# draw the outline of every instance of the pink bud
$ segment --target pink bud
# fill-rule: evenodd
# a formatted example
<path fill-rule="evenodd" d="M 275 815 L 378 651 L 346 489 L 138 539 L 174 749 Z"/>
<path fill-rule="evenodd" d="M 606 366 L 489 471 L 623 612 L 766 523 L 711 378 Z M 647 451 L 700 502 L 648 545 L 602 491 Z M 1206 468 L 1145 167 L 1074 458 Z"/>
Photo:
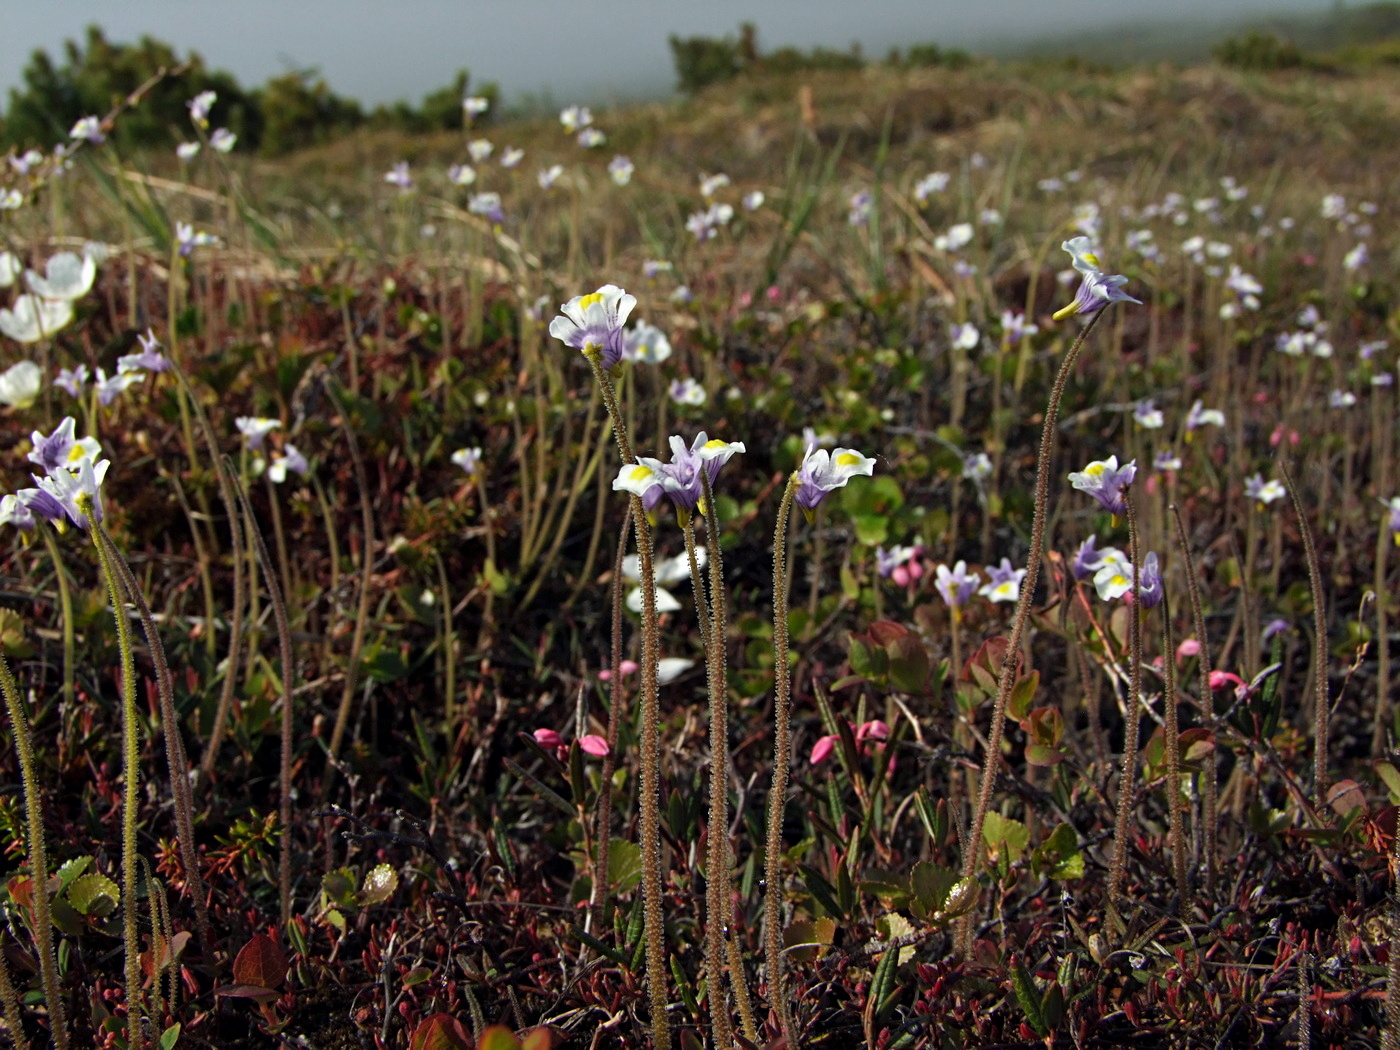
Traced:
<path fill-rule="evenodd" d="M 1199 654 L 1201 647 L 1200 642 L 1193 638 L 1189 638 L 1182 641 L 1177 647 L 1176 654 L 1178 661 L 1181 661 Z"/>
<path fill-rule="evenodd" d="M 773 285 L 766 289 L 766 296 L 770 302 L 777 302 L 781 300 L 782 296 L 782 292 L 778 286 Z"/>
<path fill-rule="evenodd" d="M 917 580 L 924 575 L 925 568 L 922 562 L 916 559 L 911 559 L 907 564 L 909 577 L 913 580 Z"/>
<path fill-rule="evenodd" d="M 581 750 L 590 755 L 597 757 L 606 757 L 610 751 L 607 740 L 602 735 L 590 734 L 579 738 L 578 742 Z"/>
<path fill-rule="evenodd" d="M 542 747 L 549 748 L 558 748 L 563 746 L 564 742 L 562 737 L 555 731 L 551 729 L 543 728 L 536 730 L 533 734 L 534 738 Z"/>
<path fill-rule="evenodd" d="M 1209 683 L 1212 690 L 1216 690 L 1225 688 L 1227 684 L 1232 682 L 1238 685 L 1244 685 L 1243 681 L 1239 676 L 1232 673 L 1219 670 L 1210 672 Z"/>
<path fill-rule="evenodd" d="M 639 664 L 634 661 L 625 659 L 619 664 L 619 669 L 622 675 L 629 676 L 636 673 L 639 669 Z"/>
<path fill-rule="evenodd" d="M 1150 474 L 1147 478 L 1144 484 L 1145 492 L 1149 495 L 1155 495 L 1158 486 L 1156 474 Z"/>
<path fill-rule="evenodd" d="M 600 681 L 607 682 L 612 680 L 612 671 L 605 669 L 598 672 L 598 677 Z"/>
<path fill-rule="evenodd" d="M 874 739 L 883 740 L 888 739 L 890 731 L 888 725 L 880 720 L 872 720 L 861 725 L 856 732 L 856 740 Z"/>
<path fill-rule="evenodd" d="M 905 565 L 900 565 L 893 569 L 891 573 L 891 577 L 895 583 L 901 586 L 907 586 L 910 580 L 909 571 Z"/>
<path fill-rule="evenodd" d="M 813 747 L 810 757 L 811 764 L 816 765 L 824 761 L 833 751 L 838 738 L 834 735 L 828 735 L 819 739 Z"/>

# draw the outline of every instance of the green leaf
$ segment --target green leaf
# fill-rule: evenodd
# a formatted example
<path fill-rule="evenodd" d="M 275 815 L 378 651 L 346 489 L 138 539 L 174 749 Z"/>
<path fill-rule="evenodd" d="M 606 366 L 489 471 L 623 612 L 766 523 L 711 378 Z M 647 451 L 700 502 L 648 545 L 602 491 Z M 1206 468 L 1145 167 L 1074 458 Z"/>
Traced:
<path fill-rule="evenodd" d="M 179 1039 L 182 1028 L 182 1023 L 176 1022 L 163 1031 L 159 1040 L 159 1046 L 160 1050 L 173 1050 Z"/>
<path fill-rule="evenodd" d="M 342 907 L 353 907 L 355 903 L 355 893 L 354 872 L 348 868 L 340 868 L 325 874 L 322 879 L 322 890 L 328 900 Z"/>
<path fill-rule="evenodd" d="M 80 877 L 74 881 L 68 889 L 67 898 L 74 908 L 82 914 L 95 916 L 101 918 L 111 914 L 116 910 L 121 898 L 120 889 L 114 881 L 99 873 L 92 873 Z"/>
<path fill-rule="evenodd" d="M 1378 776 L 1386 786 L 1392 803 L 1400 803 L 1400 770 L 1390 763 L 1385 761 L 1375 762 L 1375 770 Z"/>
<path fill-rule="evenodd" d="M 1026 718 L 1031 709 L 1035 694 L 1039 686 L 1040 676 L 1038 671 L 1033 670 L 1028 674 L 1021 677 L 1014 683 L 1008 702 L 1008 710 L 1012 718 L 1019 722 Z"/>
<path fill-rule="evenodd" d="M 612 838 L 609 845 L 608 872 L 609 883 L 618 892 L 626 892 L 638 884 L 642 876 L 641 850 L 638 844 L 630 840 L 618 838 Z"/>
<path fill-rule="evenodd" d="M 804 882 L 809 892 L 816 901 L 828 914 L 843 919 L 847 918 L 837 898 L 836 888 L 816 869 L 807 865 L 800 865 L 799 870 L 803 876 Z"/>
<path fill-rule="evenodd" d="M 382 862 L 367 874 L 358 896 L 359 903 L 363 906 L 367 906 L 382 903 L 390 898 L 398 887 L 399 878 L 392 866 Z"/>
<path fill-rule="evenodd" d="M 1043 843 L 1032 854 L 1032 869 L 1037 873 L 1056 879 L 1064 880 L 1081 878 L 1085 870 L 1085 862 L 1079 847 L 1076 833 L 1069 824 L 1062 823 L 1056 827 Z"/>
<path fill-rule="evenodd" d="M 1021 961 L 1017 960 L 1011 967 L 1011 974 L 1013 987 L 1017 1001 L 1025 1015 L 1029 1024 L 1039 1037 L 1047 1036 L 1050 1030 L 1043 1014 L 1040 996 L 1036 989 L 1032 978 Z"/>
<path fill-rule="evenodd" d="M 921 910 L 926 914 L 922 917 L 928 917 L 941 910 L 946 902 L 949 893 L 958 880 L 957 872 L 932 862 L 920 862 L 914 867 L 910 880 L 911 891 Z"/>
<path fill-rule="evenodd" d="M 852 517 L 856 537 L 859 542 L 867 546 L 879 546 L 885 544 L 889 537 L 889 518 L 879 514 L 859 514 Z"/>
<path fill-rule="evenodd" d="M 795 962 L 807 963 L 823 956 L 833 942 L 837 926 L 834 920 L 827 916 L 815 919 L 798 921 L 791 924 L 784 932 L 784 946 L 788 949 L 787 956 Z"/>

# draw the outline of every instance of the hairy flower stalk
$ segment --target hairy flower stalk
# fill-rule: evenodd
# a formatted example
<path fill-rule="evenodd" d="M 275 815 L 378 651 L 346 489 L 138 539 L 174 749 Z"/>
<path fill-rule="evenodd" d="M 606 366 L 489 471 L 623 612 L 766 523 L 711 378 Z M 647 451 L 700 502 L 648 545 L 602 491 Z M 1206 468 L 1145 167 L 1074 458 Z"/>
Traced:
<path fill-rule="evenodd" d="M 661 903 L 661 851 L 659 817 L 659 731 L 660 721 L 657 670 L 659 660 L 654 553 L 651 531 L 640 495 L 630 495 L 631 516 L 636 533 L 642 601 L 642 654 L 640 677 L 642 731 L 640 745 L 642 767 L 638 799 L 644 915 L 645 958 L 654 1050 L 669 1050 L 671 1040 L 666 1015 L 667 991 L 663 917 Z M 624 463 L 637 463 L 617 402 L 610 375 L 604 366 L 601 348 L 583 351 L 598 383 L 611 420 L 614 436 Z"/>
<path fill-rule="evenodd" d="M 609 860 L 612 801 L 612 780 L 616 765 L 617 745 L 625 677 L 620 671 L 623 650 L 622 635 L 622 615 L 624 584 L 622 566 L 631 529 L 632 510 L 629 504 L 620 533 L 613 564 L 611 598 L 611 670 L 607 735 L 608 750 L 603 758 L 594 835 L 598 841 L 594 866 L 595 878 L 590 906 L 589 927 L 590 933 L 603 921 L 609 889 L 607 873 Z"/>
<path fill-rule="evenodd" d="M 981 855 L 981 839 L 1000 761 L 1007 706 L 1016 675 L 1017 664 L 1035 590 L 1043 545 L 1051 459 L 1054 449 L 1058 411 L 1068 377 L 1086 340 L 1104 314 L 1100 310 L 1094 314 L 1066 353 L 1055 378 L 1044 418 L 1037 462 L 1031 538 L 1023 581 L 1007 649 L 999 675 L 998 688 L 987 738 L 986 754 L 971 826 L 964 844 L 963 878 L 975 877 Z M 957 939 L 962 955 L 971 957 L 973 908 L 960 922 Z"/>
<path fill-rule="evenodd" d="M 1201 681 L 1202 722 L 1210 732 L 1213 744 L 1217 731 L 1210 678 L 1212 665 L 1194 560 L 1189 547 L 1179 508 L 1173 503 L 1169 509 L 1174 518 L 1178 543 L 1185 561 L 1188 596 L 1191 605 L 1196 642 L 1200 645 L 1197 657 Z M 1205 885 L 1207 898 L 1213 901 L 1218 869 L 1218 850 L 1216 826 L 1218 799 L 1218 765 L 1214 748 L 1206 758 L 1202 799 L 1202 815 L 1201 824 L 1205 858 Z M 1174 658 L 1174 650 L 1168 649 L 1167 658 Z"/>
<path fill-rule="evenodd" d="M 130 624 L 125 609 L 120 578 L 98 528 L 100 515 L 90 494 L 82 493 L 76 497 L 78 506 L 86 519 L 108 588 L 116 626 L 121 665 L 122 691 L 123 776 L 124 780 L 122 837 L 122 893 L 125 991 L 128 1027 L 128 1047 L 142 1046 L 142 978 L 137 905 L 137 821 L 139 742 L 139 727 L 136 703 L 136 676 Z"/>
<path fill-rule="evenodd" d="M 765 897 L 764 906 L 766 975 L 769 1006 L 776 1012 L 783 1037 L 790 1046 L 796 1046 L 790 1007 L 785 991 L 783 977 L 783 950 L 781 868 L 783 813 L 791 759 L 790 722 L 791 677 L 789 664 L 788 603 L 790 584 L 786 554 L 786 546 L 791 508 L 799 477 L 794 473 L 790 478 L 778 510 L 774 541 L 773 586 L 773 620 L 775 692 L 774 709 L 775 726 L 773 775 L 769 794 L 765 867 Z"/>
<path fill-rule="evenodd" d="M 1128 828 L 1136 786 L 1136 773 L 1141 706 L 1142 668 L 1142 621 L 1143 617 L 1141 556 L 1133 500 L 1124 494 L 1125 513 L 1129 534 L 1129 556 L 1133 567 L 1132 588 L 1133 601 L 1129 611 L 1129 636 L 1130 684 L 1115 824 L 1114 847 L 1111 861 L 1107 895 L 1109 908 L 1113 908 L 1121 892 L 1128 848 Z M 1174 659 L 1174 654 L 1168 653 L 1167 660 Z"/>
<path fill-rule="evenodd" d="M 153 614 L 132 570 L 104 527 L 98 523 L 97 534 L 122 579 L 126 591 L 141 620 L 154 666 L 179 844 L 186 885 L 195 906 L 198 931 L 204 951 L 212 956 L 214 945 L 194 834 L 192 805 L 187 754 L 180 733 L 167 657 Z"/>
<path fill-rule="evenodd" d="M 1171 845 L 1173 874 L 1177 887 L 1177 914 L 1184 917 L 1187 910 L 1189 888 L 1186 870 L 1186 856 L 1180 798 L 1180 737 L 1178 720 L 1175 666 L 1175 648 L 1173 636 L 1170 603 L 1167 599 L 1163 585 L 1162 609 L 1164 645 L 1163 652 L 1163 675 L 1164 697 L 1163 705 L 1165 754 L 1167 767 L 1169 818 L 1169 833 Z"/>
<path fill-rule="evenodd" d="M 1328 756 L 1330 703 L 1328 681 L 1328 655 L 1325 599 L 1322 591 L 1320 570 L 1313 538 L 1298 491 L 1286 464 L 1280 461 L 1280 469 L 1297 518 L 1308 571 L 1314 618 L 1315 703 L 1314 724 L 1314 805 L 1319 812 L 1324 811 L 1327 782 L 1327 760 Z"/>
<path fill-rule="evenodd" d="M 48 529 L 40 529 L 54 567 L 60 602 L 60 608 L 63 624 L 63 695 L 65 706 L 74 703 L 75 659 L 75 648 L 76 644 L 71 592 L 68 573 L 53 532 Z"/>
<path fill-rule="evenodd" d="M 706 875 L 706 958 L 712 1031 L 715 1048 L 733 1046 L 731 1017 L 722 979 L 727 935 L 732 919 L 731 861 L 728 832 L 728 749 L 726 637 L 727 629 L 727 604 L 724 591 L 722 559 L 709 469 L 699 470 L 703 494 L 709 546 L 711 620 L 705 650 L 710 713 L 711 782 Z M 742 970 L 730 971 L 730 986 L 736 986 L 745 980 Z"/>
<path fill-rule="evenodd" d="M 26 854 L 29 862 L 34 926 L 34 946 L 38 956 L 41 980 L 52 1033 L 58 1050 L 66 1050 L 68 1043 L 67 1025 L 54 949 L 50 904 L 47 890 L 48 874 L 41 792 L 35 769 L 33 743 L 28 719 L 17 683 L 6 659 L 0 653 L 0 689 L 4 695 L 20 764 L 27 826 Z M 7 1003 L 6 1016 L 17 1045 L 22 1042 L 22 1027 L 16 1028 Z"/>

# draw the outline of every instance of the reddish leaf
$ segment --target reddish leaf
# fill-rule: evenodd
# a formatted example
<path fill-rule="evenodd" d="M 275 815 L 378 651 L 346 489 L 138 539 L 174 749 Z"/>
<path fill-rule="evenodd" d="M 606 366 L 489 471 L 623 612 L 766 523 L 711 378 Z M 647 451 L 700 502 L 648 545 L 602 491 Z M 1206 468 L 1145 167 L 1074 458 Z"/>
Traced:
<path fill-rule="evenodd" d="M 497 1025 L 487 1028 L 482 1034 L 477 1046 L 477 1050 L 522 1050 L 520 1041 L 516 1038 L 512 1030 L 504 1026 Z M 440 1050 L 446 1050 L 445 1046 Z"/>
<path fill-rule="evenodd" d="M 288 967 L 285 955 L 275 941 L 267 935 L 259 933 L 253 936 L 239 952 L 234 962 L 233 970 L 235 982 L 241 985 L 249 985 L 269 989 L 278 987 L 285 978 Z"/>
<path fill-rule="evenodd" d="M 414 1030 L 410 1042 L 410 1050 L 471 1050 L 472 1044 L 470 1033 L 458 1020 L 446 1013 L 439 1012 L 429 1016 L 420 1022 Z"/>
<path fill-rule="evenodd" d="M 215 990 L 215 995 L 225 997 L 246 998 L 265 1001 L 277 998 L 278 993 L 268 988 L 256 985 L 246 984 L 235 984 L 221 987 Z"/>

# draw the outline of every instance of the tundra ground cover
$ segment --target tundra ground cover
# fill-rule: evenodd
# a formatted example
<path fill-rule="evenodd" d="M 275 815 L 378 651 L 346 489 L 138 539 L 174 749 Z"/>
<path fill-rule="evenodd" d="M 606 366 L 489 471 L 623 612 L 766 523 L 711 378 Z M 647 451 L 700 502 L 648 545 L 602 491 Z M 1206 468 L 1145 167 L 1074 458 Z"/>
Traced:
<path fill-rule="evenodd" d="M 117 156 L 98 117 L 76 129 L 72 154 L 17 158 L 7 184 L 2 444 L 9 452 L 4 645 L 12 791 L 0 805 L 8 853 L 5 1019 L 30 1042 L 464 1046 L 540 1026 L 580 1047 L 722 1040 L 819 1046 L 1378 1045 L 1385 1025 L 1397 774 L 1392 671 L 1396 512 L 1393 75 L 1255 78 L 1215 71 L 978 68 L 745 81 L 688 103 L 422 139 L 358 137 L 275 165 L 246 161 L 193 119 L 189 158 Z M 711 793 L 712 756 L 727 751 L 726 791 Z"/>

